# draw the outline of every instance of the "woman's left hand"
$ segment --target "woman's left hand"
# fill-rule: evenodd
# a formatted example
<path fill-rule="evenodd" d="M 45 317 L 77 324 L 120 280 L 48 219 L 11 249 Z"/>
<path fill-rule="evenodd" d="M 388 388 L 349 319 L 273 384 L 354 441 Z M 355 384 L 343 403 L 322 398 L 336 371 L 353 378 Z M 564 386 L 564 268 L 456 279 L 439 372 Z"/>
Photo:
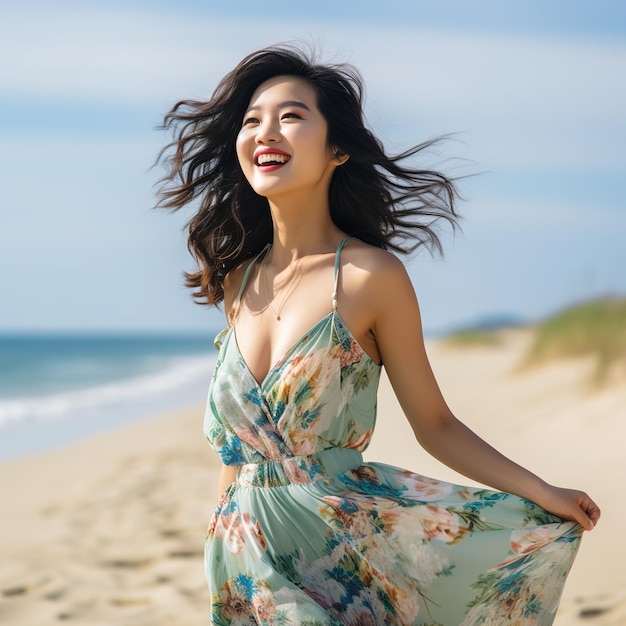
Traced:
<path fill-rule="evenodd" d="M 593 530 L 601 515 L 600 507 L 585 493 L 581 491 L 556 487 L 549 485 L 538 504 L 547 510 L 565 519 L 576 521 L 586 530 Z"/>

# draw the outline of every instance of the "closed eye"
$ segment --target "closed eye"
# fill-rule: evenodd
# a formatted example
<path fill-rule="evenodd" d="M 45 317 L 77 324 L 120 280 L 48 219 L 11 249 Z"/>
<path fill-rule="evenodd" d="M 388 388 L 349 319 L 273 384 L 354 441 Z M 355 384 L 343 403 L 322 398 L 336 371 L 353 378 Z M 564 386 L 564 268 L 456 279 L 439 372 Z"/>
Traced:
<path fill-rule="evenodd" d="M 247 117 L 249 118 L 245 118 L 243 122 L 243 126 L 245 126 L 253 124 L 258 124 L 259 122 L 260 121 L 256 118 L 252 117 Z"/>
<path fill-rule="evenodd" d="M 297 113 L 293 112 L 285 112 L 281 117 L 281 119 L 302 119 L 302 116 Z"/>

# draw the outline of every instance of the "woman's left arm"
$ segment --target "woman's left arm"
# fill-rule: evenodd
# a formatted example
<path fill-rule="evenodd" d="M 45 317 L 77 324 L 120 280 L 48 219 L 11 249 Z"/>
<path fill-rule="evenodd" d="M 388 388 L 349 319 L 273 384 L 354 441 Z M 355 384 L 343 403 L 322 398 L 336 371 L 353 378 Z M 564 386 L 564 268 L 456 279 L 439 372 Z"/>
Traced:
<path fill-rule="evenodd" d="M 574 520 L 590 531 L 601 516 L 599 508 L 588 495 L 580 491 L 559 488 L 549 484 L 503 455 L 483 440 L 454 416 L 444 399 L 431 369 L 425 350 L 419 308 L 413 287 L 402 263 L 389 255 L 373 279 L 376 294 L 373 330 L 383 363 L 400 404 L 420 444 L 434 457 L 465 476 L 499 490 L 515 494 L 532 501 L 563 518 Z"/>

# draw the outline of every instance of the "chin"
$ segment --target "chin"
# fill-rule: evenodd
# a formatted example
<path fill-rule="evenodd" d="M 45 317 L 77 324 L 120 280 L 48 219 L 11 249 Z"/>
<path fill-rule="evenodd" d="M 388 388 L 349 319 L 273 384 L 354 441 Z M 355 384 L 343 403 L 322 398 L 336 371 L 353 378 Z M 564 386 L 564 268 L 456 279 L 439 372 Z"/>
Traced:
<path fill-rule="evenodd" d="M 252 189 L 259 195 L 268 199 L 282 195 L 293 191 L 292 189 L 288 189 L 282 185 L 267 184 L 263 184 L 251 185 Z"/>

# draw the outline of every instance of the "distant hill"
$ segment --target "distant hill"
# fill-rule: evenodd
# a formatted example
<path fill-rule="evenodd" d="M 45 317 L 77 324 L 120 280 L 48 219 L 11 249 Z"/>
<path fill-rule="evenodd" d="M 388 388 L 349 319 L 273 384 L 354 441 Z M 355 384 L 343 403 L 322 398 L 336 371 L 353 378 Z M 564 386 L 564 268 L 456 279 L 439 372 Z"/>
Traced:
<path fill-rule="evenodd" d="M 474 321 L 457 329 L 453 330 L 451 334 L 462 332 L 466 332 L 482 330 L 482 331 L 499 330 L 505 328 L 525 326 L 529 323 L 527 319 L 512 313 L 498 313 L 496 314 L 491 314 L 479 317 Z"/>
<path fill-rule="evenodd" d="M 525 319 L 518 315 L 509 313 L 500 313 L 483 316 L 470 323 L 455 329 L 443 335 L 444 341 L 449 344 L 461 346 L 480 345 L 496 345 L 500 343 L 500 338 L 498 331 L 509 328 L 517 328 L 526 326 L 530 323 Z"/>

